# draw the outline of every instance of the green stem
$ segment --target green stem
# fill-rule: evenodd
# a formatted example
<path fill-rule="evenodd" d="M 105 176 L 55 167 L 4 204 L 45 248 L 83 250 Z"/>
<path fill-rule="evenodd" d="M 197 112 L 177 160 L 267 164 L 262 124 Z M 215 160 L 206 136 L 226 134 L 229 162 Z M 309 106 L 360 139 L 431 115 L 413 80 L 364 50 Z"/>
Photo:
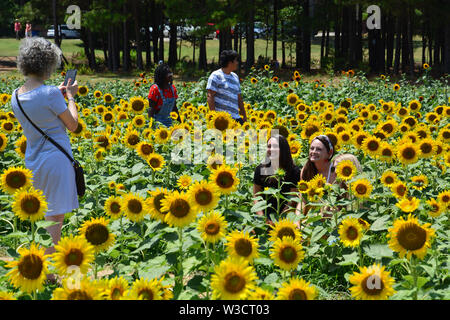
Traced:
<path fill-rule="evenodd" d="M 212 260 L 210 260 L 209 250 L 209 246 L 208 242 L 205 241 L 204 243 L 205 247 L 207 262 L 207 277 L 210 282 L 209 262 L 210 263 L 212 263 Z M 207 300 L 210 300 L 210 292 L 209 287 L 211 286 L 207 286 L 206 292 L 207 298 Z"/>
<path fill-rule="evenodd" d="M 95 255 L 94 262 L 94 279 L 97 280 L 97 274 L 98 268 L 97 259 L 97 255 Z"/>
<path fill-rule="evenodd" d="M 411 272 L 413 277 L 414 291 L 413 296 L 413 300 L 418 300 L 418 294 L 417 279 L 418 281 L 417 272 L 417 261 L 413 254 L 411 257 L 410 263 L 411 265 Z"/>
<path fill-rule="evenodd" d="M 32 238 L 32 242 L 34 242 L 35 238 L 35 223 L 33 222 L 31 222 L 31 226 Z"/>
<path fill-rule="evenodd" d="M 359 263 L 359 268 L 362 268 L 363 266 L 363 256 L 361 248 L 361 246 L 359 243 L 358 247 Z"/>
<path fill-rule="evenodd" d="M 176 280 L 176 285 L 183 287 L 183 276 L 184 278 L 183 272 L 183 268 L 182 264 L 183 258 L 183 249 L 182 251 L 183 245 L 183 231 L 182 227 L 179 227 L 178 230 L 179 241 L 180 243 L 178 261 L 178 270 Z"/>

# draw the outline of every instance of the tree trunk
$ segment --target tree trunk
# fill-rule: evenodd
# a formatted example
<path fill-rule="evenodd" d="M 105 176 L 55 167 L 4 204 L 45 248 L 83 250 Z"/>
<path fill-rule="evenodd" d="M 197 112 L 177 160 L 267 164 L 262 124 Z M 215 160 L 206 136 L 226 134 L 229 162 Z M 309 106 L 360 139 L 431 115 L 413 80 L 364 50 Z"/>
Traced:
<path fill-rule="evenodd" d="M 173 23 L 169 24 L 170 29 L 169 52 L 168 63 L 171 68 L 174 68 L 176 64 L 177 60 L 177 25 Z"/>
<path fill-rule="evenodd" d="M 444 32 L 443 59 L 443 72 L 449 74 L 450 74 L 450 25 L 447 21 L 447 23 L 445 23 Z"/>
<path fill-rule="evenodd" d="M 139 24 L 138 5 L 137 0 L 133 0 L 132 3 L 133 17 L 134 23 L 134 27 L 136 42 L 136 61 L 137 67 L 139 70 L 143 70 L 142 46 L 140 32 Z"/>
<path fill-rule="evenodd" d="M 395 21 L 393 16 L 389 14 L 388 19 L 388 24 L 386 27 L 386 69 L 389 73 L 392 66 L 393 55 L 394 49 L 394 39 L 395 29 L 394 31 L 395 25 Z"/>
<path fill-rule="evenodd" d="M 148 69 L 150 68 L 152 64 L 151 57 L 151 42 L 150 23 L 151 25 L 150 18 L 150 7 L 149 5 L 145 5 L 146 14 L 145 15 L 145 41 L 146 61 L 146 68 Z"/>
<path fill-rule="evenodd" d="M 311 23 L 309 15 L 309 0 L 304 0 L 303 6 L 304 18 L 305 21 L 304 26 L 303 36 L 302 43 L 303 56 L 302 63 L 302 67 L 305 72 L 309 72 L 310 70 L 311 52 Z"/>
<path fill-rule="evenodd" d="M 281 34 L 282 56 L 282 62 L 281 64 L 282 68 L 286 68 L 286 63 L 285 46 L 284 36 L 285 38 L 284 30 L 284 25 L 285 24 L 281 23 Z"/>
<path fill-rule="evenodd" d="M 161 22 L 159 33 L 159 51 L 158 55 L 159 57 L 159 61 L 164 61 L 164 29 L 165 25 L 162 23 Z"/>
<path fill-rule="evenodd" d="M 91 69 L 96 71 L 97 70 L 97 66 L 95 52 L 95 45 L 94 45 L 92 33 L 90 29 L 88 29 L 88 36 L 89 54 L 88 58 L 89 62 L 89 66 Z"/>
<path fill-rule="evenodd" d="M 53 21 L 54 29 L 54 40 L 55 44 L 59 47 L 61 46 L 61 41 L 59 31 L 59 27 L 57 15 L 57 2 L 56 0 L 52 0 Z"/>
<path fill-rule="evenodd" d="M 408 9 L 408 18 L 407 29 L 408 43 L 409 63 L 409 73 L 412 77 L 414 74 L 414 56 L 413 35 L 413 10 L 410 6 Z"/>
<path fill-rule="evenodd" d="M 151 1 L 151 8 L 152 16 L 151 14 L 152 22 L 152 33 L 153 51 L 154 63 L 157 64 L 159 60 L 158 49 L 159 30 L 160 26 L 159 17 L 160 17 L 159 12 L 159 6 L 156 6 L 155 1 Z"/>
<path fill-rule="evenodd" d="M 277 43 L 278 37 L 277 39 L 278 23 L 278 0 L 273 0 L 273 4 L 274 8 L 273 15 L 273 52 L 272 56 L 274 61 L 278 60 L 277 59 Z"/>
<path fill-rule="evenodd" d="M 246 73 L 248 73 L 252 65 L 253 66 L 255 62 L 255 53 L 254 46 L 255 42 L 254 35 L 254 0 L 250 0 L 249 3 L 250 8 L 249 13 L 248 21 L 246 25 L 247 29 L 246 38 L 246 63 L 245 65 Z"/>
<path fill-rule="evenodd" d="M 126 72 L 130 71 L 130 58 L 129 53 L 130 49 L 129 48 L 128 27 L 127 22 L 128 24 L 128 19 L 127 17 L 123 23 L 123 50 L 122 59 L 123 70 Z M 124 16 L 127 16 L 128 12 L 127 8 L 127 4 L 124 2 L 122 9 L 123 10 L 122 12 Z"/>
<path fill-rule="evenodd" d="M 398 74 L 399 72 L 400 63 L 401 43 L 401 19 L 402 18 L 398 17 L 396 19 L 396 34 L 395 49 L 394 68 L 394 74 Z"/>
<path fill-rule="evenodd" d="M 206 46 L 206 36 L 202 34 L 201 38 L 199 50 L 199 68 L 206 71 L 207 69 L 207 65 Z"/>

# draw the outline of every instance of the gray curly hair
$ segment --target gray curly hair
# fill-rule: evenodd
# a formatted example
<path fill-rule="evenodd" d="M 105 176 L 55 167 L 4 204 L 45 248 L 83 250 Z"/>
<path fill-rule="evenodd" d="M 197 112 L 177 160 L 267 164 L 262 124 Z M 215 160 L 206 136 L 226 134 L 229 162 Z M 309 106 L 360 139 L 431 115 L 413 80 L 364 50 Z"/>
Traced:
<path fill-rule="evenodd" d="M 41 37 L 35 37 L 33 38 L 26 38 L 22 40 L 19 50 L 19 54 L 17 58 L 17 66 L 19 70 L 24 76 L 29 75 L 34 75 L 42 77 L 46 77 L 51 75 L 61 63 L 61 57 L 62 51 L 56 45 Z"/>

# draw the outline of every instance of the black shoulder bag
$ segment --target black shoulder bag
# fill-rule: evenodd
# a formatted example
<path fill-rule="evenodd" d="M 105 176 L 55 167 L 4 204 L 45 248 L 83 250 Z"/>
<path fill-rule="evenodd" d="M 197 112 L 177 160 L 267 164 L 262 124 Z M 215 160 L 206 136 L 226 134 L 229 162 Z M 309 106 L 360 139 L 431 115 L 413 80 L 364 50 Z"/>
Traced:
<path fill-rule="evenodd" d="M 34 124 L 24 111 L 19 101 L 18 96 L 17 89 L 15 93 L 16 100 L 22 112 L 30 123 L 46 138 L 44 139 L 49 141 L 59 149 L 70 161 L 75 171 L 75 180 L 77 189 L 77 193 L 80 197 L 84 196 L 85 192 L 85 184 L 84 173 L 83 169 L 79 163 L 79 162 L 72 158 L 61 146 L 38 127 Z"/>

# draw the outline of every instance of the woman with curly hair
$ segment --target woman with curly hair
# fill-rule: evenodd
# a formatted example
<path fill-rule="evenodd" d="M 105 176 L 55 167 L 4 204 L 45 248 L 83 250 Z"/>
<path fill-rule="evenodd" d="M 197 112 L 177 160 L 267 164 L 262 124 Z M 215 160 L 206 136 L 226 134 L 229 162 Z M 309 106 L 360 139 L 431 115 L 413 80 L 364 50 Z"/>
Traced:
<path fill-rule="evenodd" d="M 72 155 L 70 140 L 66 132 L 66 128 L 73 132 L 78 128 L 78 115 L 74 97 L 78 90 L 78 83 L 70 81 L 65 87 L 62 82 L 58 87 L 44 84 L 61 63 L 61 50 L 55 45 L 43 38 L 24 38 L 19 49 L 17 64 L 19 71 L 25 76 L 25 83 L 20 87 L 14 90 L 11 101 L 14 114 L 22 127 L 24 135 L 27 139 L 27 146 L 25 154 L 25 166 L 33 172 L 33 187 L 42 190 L 48 204 L 48 209 L 44 219 L 58 223 L 47 228 L 55 245 L 59 241 L 61 234 L 61 229 L 65 214 L 79 207 L 75 177 L 73 166 L 66 156 L 43 136 L 28 120 L 20 108 L 19 103 L 30 120 L 45 133 L 63 147 L 68 154 Z M 46 249 L 46 255 L 55 252 L 54 246 Z M 65 89 L 68 100 L 67 105 L 62 93 Z"/>
<path fill-rule="evenodd" d="M 178 97 L 176 87 L 172 84 L 173 80 L 173 74 L 168 64 L 160 63 L 156 69 L 154 75 L 155 83 L 150 88 L 148 96 L 150 108 L 148 112 L 149 118 L 154 118 L 156 122 L 162 123 L 166 127 L 172 127 L 172 119 L 169 114 L 173 111 L 177 113 L 179 120 L 180 118 L 176 104 L 176 100 Z"/>

